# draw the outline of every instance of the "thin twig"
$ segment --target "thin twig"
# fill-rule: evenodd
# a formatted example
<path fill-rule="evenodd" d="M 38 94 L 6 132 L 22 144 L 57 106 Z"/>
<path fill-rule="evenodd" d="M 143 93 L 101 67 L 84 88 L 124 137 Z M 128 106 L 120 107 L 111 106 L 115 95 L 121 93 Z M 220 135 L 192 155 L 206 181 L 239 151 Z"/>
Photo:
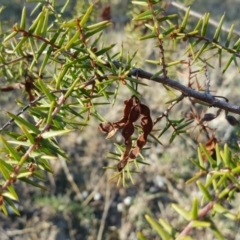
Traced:
<path fill-rule="evenodd" d="M 203 62 L 205 62 L 204 71 L 205 76 L 206 80 L 205 82 L 206 88 L 206 90 L 205 90 L 208 95 L 210 92 L 210 80 L 207 67 L 206 61 Z"/>
<path fill-rule="evenodd" d="M 43 96 L 40 96 L 34 100 L 28 103 L 30 104 L 27 105 L 19 111 L 16 115 L 17 116 L 21 115 L 22 114 L 29 108 L 39 101 L 43 98 L 45 97 L 45 95 L 41 95 Z M 6 128 L 14 122 L 14 118 L 9 118 L 11 119 L 0 128 L 0 133 Z"/>
<path fill-rule="evenodd" d="M 170 1 L 170 4 L 173 6 L 186 12 L 188 9 L 188 8 L 179 3 L 178 3 L 175 1 Z M 192 11 L 191 9 L 189 14 L 194 17 L 199 18 L 197 19 L 203 18 L 203 14 L 201 14 L 193 10 Z M 219 25 L 219 22 L 214 20 L 210 18 L 209 21 L 210 24 L 216 27 L 220 26 Z M 224 25 L 223 25 L 221 29 L 222 30 L 228 33 L 230 30 L 230 28 Z M 240 36 L 240 31 L 236 30 L 233 30 L 233 33 L 237 34 L 236 35 Z"/>
<path fill-rule="evenodd" d="M 166 64 L 164 51 L 163 40 L 160 36 L 160 26 L 155 13 L 152 2 L 151 0 L 148 1 L 148 6 L 151 11 L 152 16 L 154 24 L 154 30 L 156 34 L 158 43 L 159 51 L 160 49 L 161 58 L 161 62 L 162 66 L 163 74 L 166 78 L 167 74 L 167 69 Z"/>
<path fill-rule="evenodd" d="M 216 197 L 215 198 L 215 199 L 211 201 L 204 207 L 200 210 L 198 216 L 197 215 L 197 220 L 201 220 L 205 218 L 213 208 L 215 204 L 222 200 L 222 198 Z M 180 240 L 184 238 L 186 236 L 188 236 L 193 227 L 193 221 L 195 220 L 191 220 L 188 224 L 181 232 L 177 237 L 175 240 Z M 228 189 L 230 191 L 234 189 L 235 187 L 235 189 L 240 188 L 234 184 L 229 184 Z"/>
<path fill-rule="evenodd" d="M 109 208 L 113 200 L 113 196 L 111 199 L 110 196 L 110 184 L 107 180 L 107 182 L 105 197 L 105 203 L 103 212 L 100 224 L 99 231 L 98 230 L 97 240 L 102 240 L 103 233 L 106 220 L 108 213 Z"/>
<path fill-rule="evenodd" d="M 99 180 L 97 184 L 94 188 L 93 190 L 83 202 L 82 205 L 84 206 L 89 205 L 87 204 L 91 201 L 95 194 L 98 190 L 103 181 L 104 181 L 105 177 L 105 171 Z"/>
<path fill-rule="evenodd" d="M 67 178 L 67 179 L 76 195 L 77 200 L 81 202 L 83 200 L 83 196 L 82 196 L 81 192 L 78 187 L 74 180 L 74 179 L 68 168 L 65 160 L 61 157 L 59 157 L 60 162 L 64 172 Z"/>
<path fill-rule="evenodd" d="M 198 219 L 201 219 L 209 213 L 212 209 L 214 205 L 214 204 L 218 202 L 218 199 L 215 200 L 210 202 L 200 211 L 200 212 L 198 216 Z M 190 221 L 188 224 L 181 233 L 177 236 L 176 240 L 179 240 L 184 238 L 182 237 L 188 236 L 193 227 L 193 221 Z"/>
<path fill-rule="evenodd" d="M 34 100 L 30 102 L 23 108 L 17 112 L 16 116 L 18 116 L 22 114 L 29 108 L 32 106 L 34 106 L 37 102 L 46 97 L 45 95 L 42 95 L 40 96 Z M 95 79 L 91 78 L 91 79 L 80 84 L 76 86 L 75 90 L 77 90 L 81 88 L 84 88 L 88 86 L 93 84 L 95 81 Z M 6 128 L 11 125 L 14 121 L 15 119 L 13 118 L 9 118 L 11 119 L 0 128 L 0 133 Z M 55 90 L 51 91 L 52 94 L 57 93 L 65 93 L 69 90 L 67 89 L 58 89 L 60 90 Z M 103 79 L 105 77 L 104 75 Z"/>
<path fill-rule="evenodd" d="M 23 29 L 17 29 L 16 31 L 21 33 L 25 36 L 29 37 L 33 37 L 34 38 L 42 41 L 56 49 L 59 50 L 61 49 L 61 47 L 53 43 L 47 39 L 40 35 L 37 35 Z M 75 59 L 77 59 L 77 57 L 73 54 L 70 52 L 66 50 L 63 50 L 63 52 L 67 54 L 69 56 Z"/>
<path fill-rule="evenodd" d="M 204 36 L 198 34 L 192 35 L 187 34 L 189 33 L 184 32 L 185 36 L 188 38 L 195 38 L 199 40 L 207 42 L 207 43 L 212 45 L 212 46 L 217 48 L 220 49 L 227 51 L 229 53 L 233 54 L 237 57 L 240 58 L 240 55 L 239 50 L 233 49 L 234 48 L 229 48 L 217 41 L 212 42 L 214 41 L 213 40 Z M 216 52 L 215 54 L 217 54 Z"/>
<path fill-rule="evenodd" d="M 69 170 L 65 160 L 61 157 L 59 157 L 60 162 L 62 166 L 64 172 L 67 178 L 67 179 L 71 186 L 73 190 L 76 194 L 76 197 L 78 201 L 82 201 L 83 197 L 82 198 L 82 194 L 74 180 L 72 175 Z"/>
<path fill-rule="evenodd" d="M 4 62 L 3 64 L 0 64 L 0 68 L 2 68 L 6 66 L 20 61 L 24 59 L 26 59 L 30 56 L 27 55 L 25 56 L 23 56 L 15 59 L 8 62 Z"/>
<path fill-rule="evenodd" d="M 177 100 L 171 103 L 171 105 L 169 105 L 169 107 L 158 117 L 157 118 L 154 122 L 153 124 L 155 125 L 156 123 L 160 121 L 163 117 L 167 117 L 171 109 L 179 102 L 184 98 L 184 95 L 181 95 Z"/>

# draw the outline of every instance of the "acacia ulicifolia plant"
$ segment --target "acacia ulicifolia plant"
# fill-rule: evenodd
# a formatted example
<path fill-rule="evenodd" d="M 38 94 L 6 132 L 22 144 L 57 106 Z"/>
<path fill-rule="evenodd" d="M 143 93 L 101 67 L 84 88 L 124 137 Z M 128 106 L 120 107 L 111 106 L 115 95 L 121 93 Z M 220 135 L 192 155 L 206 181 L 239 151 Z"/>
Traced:
<path fill-rule="evenodd" d="M 124 57 L 123 52 L 113 53 L 113 44 L 106 46 L 101 42 L 104 29 L 111 25 L 111 12 L 102 22 L 94 22 L 91 18 L 95 5 L 90 5 L 84 13 L 68 21 L 63 18 L 68 2 L 60 8 L 54 0 L 39 1 L 31 15 L 37 15 L 29 27 L 27 21 L 29 14 L 24 6 L 20 24 L 15 24 L 11 30 L 4 33 L 0 50 L 1 62 L 0 71 L 6 82 L 5 86 L 0 86 L 2 92 L 25 89 L 23 96 L 15 100 L 21 109 L 16 113 L 5 112 L 9 120 L 0 128 L 1 148 L 0 171 L 3 176 L 0 191 L 0 203 L 2 211 L 7 214 L 6 204 L 10 205 L 16 214 L 20 214 L 13 202 L 18 201 L 18 195 L 14 187 L 15 182 L 22 181 L 37 187 L 46 188 L 35 179 L 44 179 L 43 172 L 54 172 L 48 160 L 60 157 L 68 159 L 67 155 L 59 145 L 56 138 L 73 131 L 83 130 L 90 118 L 95 118 L 100 122 L 99 130 L 106 133 L 109 139 L 120 129 L 124 144 L 116 144 L 117 150 L 112 158 L 117 159 L 118 163 L 108 167 L 117 170 L 111 179 L 118 178 L 118 183 L 125 185 L 128 178 L 134 183 L 132 174 L 140 164 L 146 163 L 142 158 L 144 148 L 150 138 L 160 144 L 163 137 L 170 133 L 169 141 L 170 145 L 178 135 L 191 133 L 197 128 L 197 135 L 192 135 L 197 141 L 200 135 L 205 135 L 205 142 L 197 148 L 198 160 L 191 160 L 198 170 L 187 183 L 195 183 L 202 194 L 202 204 L 198 198 L 193 199 L 191 209 L 187 210 L 175 204 L 172 207 L 187 220 L 187 225 L 182 231 L 161 219 L 157 222 L 147 215 L 146 218 L 162 239 L 181 239 L 189 234 L 194 227 L 209 227 L 220 240 L 223 236 L 209 216 L 210 213 L 224 214 L 234 220 L 238 219 L 238 213 L 232 213 L 222 205 L 226 201 L 230 201 L 238 193 L 240 168 L 238 155 L 233 157 L 228 146 L 219 147 L 215 134 L 216 130 L 209 127 L 208 122 L 216 120 L 223 111 L 229 124 L 236 126 L 238 121 L 231 113 L 240 114 L 240 106 L 230 103 L 226 96 L 217 96 L 212 94 L 208 72 L 212 60 L 216 59 L 222 64 L 223 55 L 230 55 L 221 72 L 226 73 L 231 63 L 235 63 L 239 57 L 240 39 L 231 44 L 233 38 L 233 25 L 229 30 L 225 43 L 219 39 L 224 20 L 224 14 L 212 37 L 207 36 L 210 14 L 205 14 L 191 30 L 188 24 L 190 20 L 190 7 L 186 12 L 184 17 L 180 18 L 178 14 L 166 14 L 164 2 L 160 0 L 151 0 L 133 1 L 133 7 L 136 13 L 132 21 L 137 23 L 137 28 L 143 28 L 141 40 L 154 39 L 160 57 L 146 61 L 158 67 L 157 73 L 153 73 L 136 67 L 133 63 L 135 55 Z M 167 105 L 156 118 L 152 117 L 151 102 L 142 103 L 139 89 L 145 87 L 146 81 L 153 82 L 170 93 Z M 119 94 L 118 89 L 120 85 L 128 89 L 129 94 L 123 105 L 123 117 L 118 121 L 111 123 L 99 114 L 98 107 L 102 102 L 102 98 L 108 103 L 114 103 Z M 166 41 L 176 48 L 185 48 L 185 53 L 180 59 L 168 60 L 166 50 Z M 170 115 L 183 100 L 188 100 L 189 110 L 181 119 L 172 119 Z M 168 72 L 173 68 L 185 67 L 186 71 L 187 84 L 170 77 Z M 202 72 L 205 76 L 205 84 L 200 84 L 197 77 Z M 157 130 L 158 123 L 166 121 L 165 128 Z M 215 113 L 209 113 L 208 108 L 216 108 Z M 144 239 L 143 235 L 139 233 L 139 238 Z M 200 112 L 198 106 L 205 110 Z"/>

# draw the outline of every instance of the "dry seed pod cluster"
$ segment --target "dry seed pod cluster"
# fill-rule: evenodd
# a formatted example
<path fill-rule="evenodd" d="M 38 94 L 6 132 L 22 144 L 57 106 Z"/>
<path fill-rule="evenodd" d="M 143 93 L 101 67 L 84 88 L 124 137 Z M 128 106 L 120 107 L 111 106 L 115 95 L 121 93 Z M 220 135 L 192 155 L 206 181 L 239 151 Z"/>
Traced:
<path fill-rule="evenodd" d="M 100 123 L 98 129 L 102 132 L 107 133 L 106 139 L 110 138 L 115 135 L 116 132 L 120 129 L 122 129 L 122 135 L 124 139 L 125 149 L 117 166 L 118 171 L 122 171 L 126 165 L 128 161 L 135 159 L 138 155 L 147 142 L 147 138 L 151 131 L 153 127 L 153 123 L 150 114 L 150 109 L 145 105 L 140 102 L 139 99 L 134 96 L 124 102 L 125 106 L 123 113 L 123 117 L 119 121 L 111 123 Z M 138 138 L 135 147 L 132 147 L 132 141 L 131 137 L 133 134 L 135 129 L 134 124 L 141 116 L 141 122 L 142 134 Z"/>

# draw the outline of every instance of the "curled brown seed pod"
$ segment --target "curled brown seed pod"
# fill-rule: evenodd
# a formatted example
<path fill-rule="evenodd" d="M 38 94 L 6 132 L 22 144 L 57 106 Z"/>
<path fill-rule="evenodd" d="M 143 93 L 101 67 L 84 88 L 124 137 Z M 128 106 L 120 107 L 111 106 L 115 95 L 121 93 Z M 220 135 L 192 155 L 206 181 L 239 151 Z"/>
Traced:
<path fill-rule="evenodd" d="M 203 118 L 199 121 L 203 122 L 206 121 L 210 121 L 216 118 L 216 115 L 211 113 L 207 113 L 205 114 L 204 114 Z"/>
<path fill-rule="evenodd" d="M 99 123 L 98 130 L 104 133 L 108 133 L 106 139 L 110 138 L 116 134 L 117 130 L 122 129 L 122 135 L 124 139 L 125 146 L 125 150 L 123 153 L 117 166 L 118 171 L 122 171 L 126 165 L 128 161 L 135 159 L 138 155 L 147 142 L 147 138 L 151 131 L 153 127 L 153 123 L 150 114 L 150 110 L 147 106 L 143 104 L 134 96 L 124 102 L 125 106 L 123 116 L 121 120 L 116 122 L 111 123 L 107 122 L 103 123 Z M 142 134 L 137 138 L 136 146 L 132 148 L 132 141 L 131 136 L 133 135 L 135 128 L 134 124 L 139 118 L 141 116 L 141 122 Z"/>
<path fill-rule="evenodd" d="M 229 124 L 233 126 L 237 126 L 235 125 L 239 124 L 239 122 L 236 118 L 231 115 L 226 115 L 225 117 Z"/>

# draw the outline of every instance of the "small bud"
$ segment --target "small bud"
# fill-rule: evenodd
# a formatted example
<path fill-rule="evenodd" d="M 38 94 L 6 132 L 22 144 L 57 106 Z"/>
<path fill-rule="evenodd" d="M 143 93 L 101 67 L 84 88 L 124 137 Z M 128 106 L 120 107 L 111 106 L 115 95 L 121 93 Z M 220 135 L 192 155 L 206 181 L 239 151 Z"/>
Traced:
<path fill-rule="evenodd" d="M 171 39 L 175 39 L 177 36 L 178 35 L 174 32 L 169 35 Z"/>
<path fill-rule="evenodd" d="M 97 47 L 93 47 L 92 50 L 95 54 L 98 50 Z"/>
<path fill-rule="evenodd" d="M 214 114 L 210 113 L 206 113 L 201 120 L 201 122 L 208 121 L 210 121 L 216 118 L 216 116 Z"/>
<path fill-rule="evenodd" d="M 14 32 L 18 32 L 19 31 L 19 27 L 17 23 L 12 27 L 12 29 Z"/>
<path fill-rule="evenodd" d="M 225 117 L 228 122 L 230 125 L 235 126 L 240 123 L 239 122 L 235 117 L 234 117 L 230 115 L 228 115 Z"/>

